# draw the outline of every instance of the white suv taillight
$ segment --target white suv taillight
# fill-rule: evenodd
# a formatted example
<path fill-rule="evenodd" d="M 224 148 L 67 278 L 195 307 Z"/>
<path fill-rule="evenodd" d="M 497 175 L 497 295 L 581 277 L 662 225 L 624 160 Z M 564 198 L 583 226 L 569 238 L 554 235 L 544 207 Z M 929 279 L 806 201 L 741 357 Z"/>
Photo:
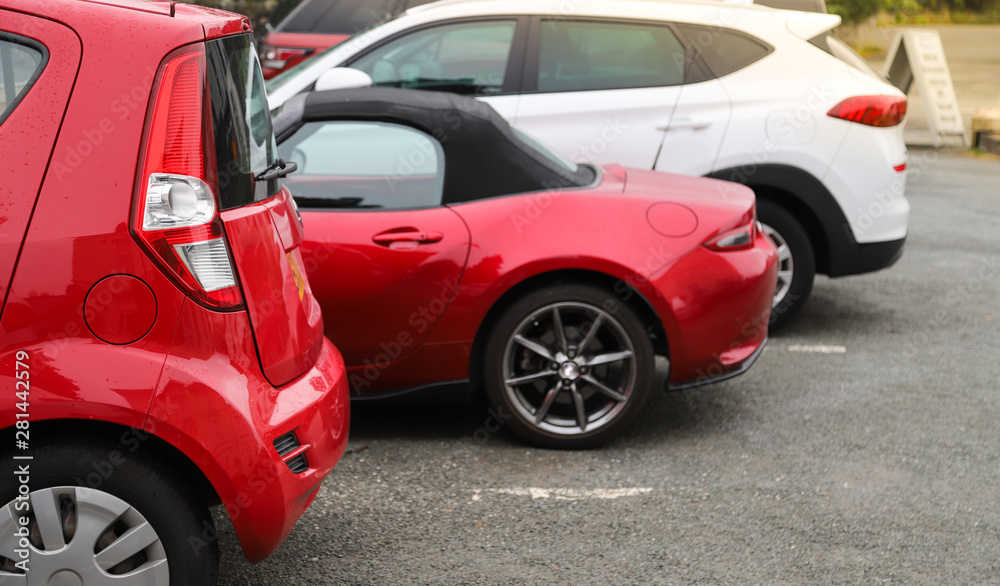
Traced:
<path fill-rule="evenodd" d="M 828 116 L 873 127 L 890 127 L 898 125 L 904 121 L 907 109 L 907 98 L 885 95 L 854 96 L 843 100 L 828 111 Z"/>
<path fill-rule="evenodd" d="M 144 136 L 132 228 L 134 235 L 160 267 L 196 300 L 209 307 L 217 309 L 235 309 L 243 306 L 243 297 L 233 269 L 233 263 L 217 205 L 217 180 L 211 171 L 214 166 L 214 145 L 204 45 L 196 44 L 175 51 L 166 58 L 158 71 Z"/>

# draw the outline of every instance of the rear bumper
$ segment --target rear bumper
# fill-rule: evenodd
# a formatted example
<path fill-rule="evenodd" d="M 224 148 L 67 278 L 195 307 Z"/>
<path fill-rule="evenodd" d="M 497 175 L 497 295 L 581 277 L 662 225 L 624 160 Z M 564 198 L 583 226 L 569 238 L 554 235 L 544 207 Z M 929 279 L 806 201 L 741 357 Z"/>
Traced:
<path fill-rule="evenodd" d="M 898 240 L 861 244 L 855 244 L 848 250 L 842 250 L 842 262 L 838 264 L 839 269 L 835 274 L 831 271 L 830 277 L 854 275 L 877 271 L 892 266 L 901 258 L 905 243 L 906 237 Z"/>
<path fill-rule="evenodd" d="M 269 385 L 260 368 L 245 312 L 215 313 L 189 302 L 184 306 L 145 429 L 178 448 L 205 474 L 226 509 L 248 560 L 256 563 L 274 552 L 285 540 L 344 451 L 348 439 L 349 417 L 349 395 L 343 360 L 331 341 L 324 339 L 318 360 L 310 370 L 291 382 L 278 388 Z M 282 457 L 275 448 L 275 440 L 292 432 L 301 446 Z M 285 461 L 304 454 L 307 469 L 295 474 Z M 192 538 L 193 555 L 198 553 L 198 539 Z"/>
<path fill-rule="evenodd" d="M 777 256 L 771 241 L 759 233 L 753 247 L 742 251 L 714 252 L 701 248 L 689 254 L 657 280 L 657 286 L 664 298 L 670 301 L 677 325 L 676 340 L 670 340 L 671 370 L 667 388 L 671 390 L 693 387 L 734 377 L 748 370 L 760 354 L 767 340 L 771 306 L 777 278 Z"/>

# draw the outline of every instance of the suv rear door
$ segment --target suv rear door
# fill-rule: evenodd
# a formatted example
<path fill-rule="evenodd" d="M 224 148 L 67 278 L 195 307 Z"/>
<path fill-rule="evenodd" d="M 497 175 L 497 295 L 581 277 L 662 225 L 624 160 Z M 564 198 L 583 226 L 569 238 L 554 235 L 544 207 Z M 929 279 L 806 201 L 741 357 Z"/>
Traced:
<path fill-rule="evenodd" d="M 520 100 L 515 118 L 500 112 L 518 128 L 543 141 L 560 153 L 578 162 L 602 164 L 619 163 L 647 169 L 653 168 L 684 82 L 686 51 L 684 45 L 669 25 L 658 23 L 564 17 L 534 17 L 532 23 Z"/>
<path fill-rule="evenodd" d="M 0 144 L 8 146 L 0 159 L 0 253 L 0 308 L 2 314 L 17 258 L 52 152 L 80 63 L 81 46 L 78 38 L 71 29 L 52 21 L 6 10 L 0 9 Z M 70 156 L 53 158 L 52 176 L 58 180 L 61 171 L 73 163 Z"/>

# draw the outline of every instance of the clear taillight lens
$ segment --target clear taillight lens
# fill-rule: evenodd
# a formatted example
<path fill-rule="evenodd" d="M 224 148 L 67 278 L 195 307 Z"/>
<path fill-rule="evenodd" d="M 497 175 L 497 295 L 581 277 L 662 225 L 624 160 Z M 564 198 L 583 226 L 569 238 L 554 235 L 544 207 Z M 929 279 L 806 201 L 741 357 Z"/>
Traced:
<path fill-rule="evenodd" d="M 132 232 L 165 273 L 179 283 L 186 292 L 202 304 L 215 309 L 233 309 L 242 307 L 244 302 L 236 277 L 222 221 L 217 212 L 216 180 L 207 172 L 214 168 L 214 149 L 204 45 L 198 44 L 179 49 L 168 56 L 158 71 L 144 139 Z"/>
<path fill-rule="evenodd" d="M 907 99 L 893 96 L 879 95 L 872 96 L 858 96 L 845 99 L 828 111 L 827 115 L 836 118 L 874 127 L 887 127 L 896 126 L 904 121 L 907 109 Z"/>
<path fill-rule="evenodd" d="M 756 236 L 755 223 L 732 231 L 727 232 L 705 243 L 705 246 L 712 250 L 721 251 L 731 251 L 748 249 L 752 247 Z"/>
<path fill-rule="evenodd" d="M 142 229 L 148 231 L 152 231 L 201 225 L 211 222 L 215 216 L 215 199 L 211 189 L 205 182 L 193 177 L 168 174 L 151 174 L 147 187 Z"/>

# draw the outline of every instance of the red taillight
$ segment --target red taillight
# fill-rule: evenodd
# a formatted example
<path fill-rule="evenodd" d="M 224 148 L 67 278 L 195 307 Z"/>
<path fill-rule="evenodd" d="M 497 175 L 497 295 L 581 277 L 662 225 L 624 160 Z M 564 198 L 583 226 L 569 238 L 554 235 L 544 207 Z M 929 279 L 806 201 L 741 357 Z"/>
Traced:
<path fill-rule="evenodd" d="M 906 170 L 907 168 L 907 163 L 903 162 L 905 163 L 900 164 L 893 167 L 894 171 L 898 172 L 902 172 Z"/>
<path fill-rule="evenodd" d="M 135 236 L 161 268 L 197 300 L 207 306 L 219 309 L 233 309 L 243 306 L 243 297 L 237 281 L 224 229 L 218 213 L 214 167 L 214 150 L 204 45 L 198 44 L 179 49 L 168 56 L 158 71 L 144 137 L 132 226 Z"/>
<path fill-rule="evenodd" d="M 903 122 L 907 108 L 907 99 L 899 97 L 880 95 L 872 96 L 858 96 L 845 99 L 828 111 L 827 115 L 833 117 L 874 127 L 889 127 L 897 125 Z"/>
<path fill-rule="evenodd" d="M 261 52 L 261 64 L 263 68 L 283 70 L 291 59 L 308 56 L 314 52 L 314 49 L 310 48 L 278 47 L 269 45 L 263 45 Z"/>

